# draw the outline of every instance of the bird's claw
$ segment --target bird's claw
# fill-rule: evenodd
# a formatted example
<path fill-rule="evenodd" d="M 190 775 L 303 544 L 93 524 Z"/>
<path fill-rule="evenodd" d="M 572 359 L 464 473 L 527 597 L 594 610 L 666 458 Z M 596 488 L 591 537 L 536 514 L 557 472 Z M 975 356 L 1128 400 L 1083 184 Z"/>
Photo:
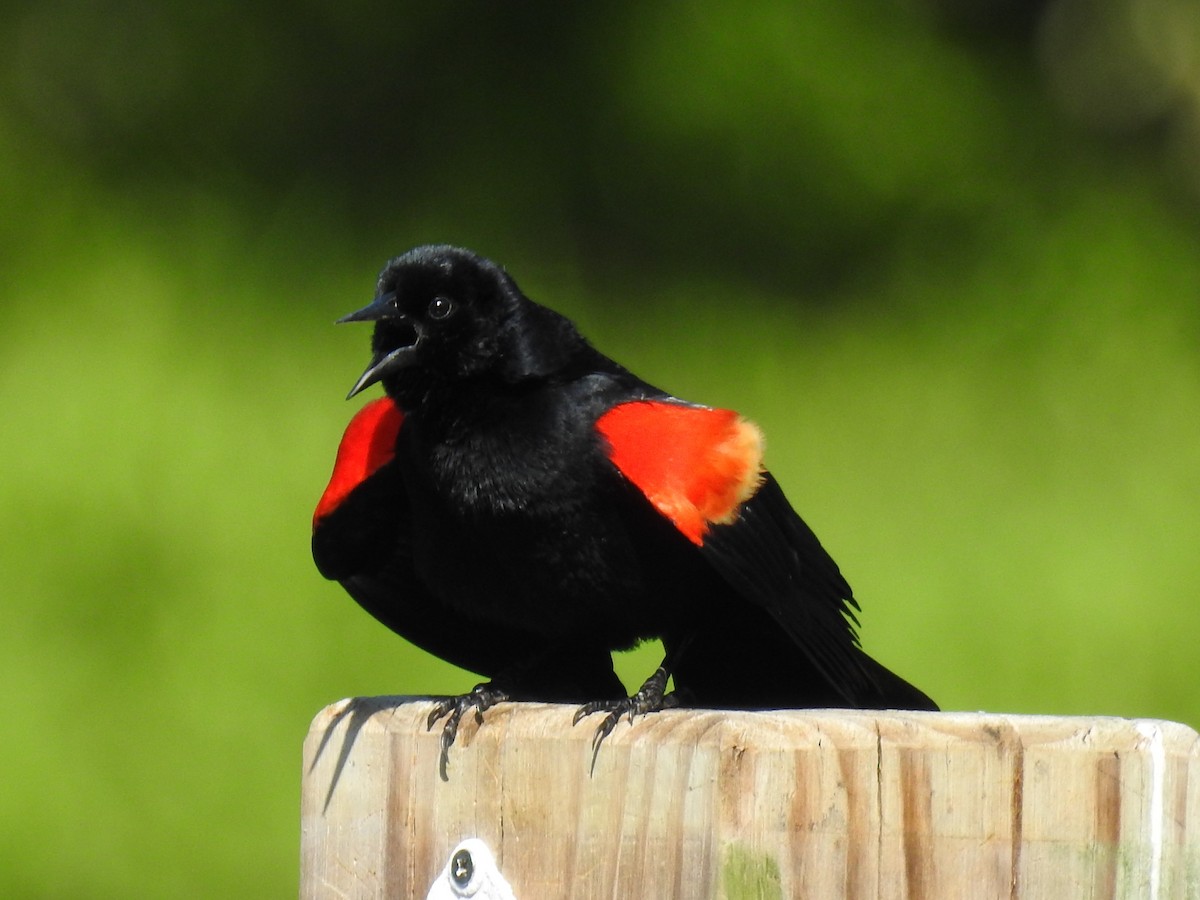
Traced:
<path fill-rule="evenodd" d="M 603 742 L 612 732 L 623 716 L 627 716 L 631 726 L 636 716 L 676 706 L 675 694 L 665 694 L 669 673 L 665 667 L 660 667 L 651 675 L 637 692 L 629 697 L 616 700 L 593 701 L 583 705 L 575 712 L 572 725 L 577 725 L 583 718 L 598 712 L 608 712 L 593 735 L 591 769 L 593 773 L 599 750 Z"/>
<path fill-rule="evenodd" d="M 461 719 L 465 712 L 472 709 L 477 724 L 483 724 L 483 712 L 495 704 L 509 699 L 507 693 L 489 683 L 476 685 L 469 693 L 444 699 L 438 702 L 427 718 L 427 730 L 431 730 L 439 719 L 447 717 L 440 738 L 439 773 L 443 782 L 448 781 L 448 763 L 449 751 L 455 740 Z"/>

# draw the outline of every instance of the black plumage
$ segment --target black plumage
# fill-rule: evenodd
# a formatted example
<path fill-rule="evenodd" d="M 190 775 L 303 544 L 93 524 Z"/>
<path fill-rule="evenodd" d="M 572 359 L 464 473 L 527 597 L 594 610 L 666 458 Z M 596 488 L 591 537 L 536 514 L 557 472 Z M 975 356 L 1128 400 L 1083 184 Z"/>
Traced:
<path fill-rule="evenodd" d="M 491 680 L 470 694 L 449 700 L 430 719 L 447 716 L 442 747 L 448 749 L 461 715 L 503 699 L 575 702 L 608 714 L 597 733 L 597 744 L 621 716 L 674 704 L 737 708 L 815 707 L 936 708 L 927 697 L 862 652 L 854 630 L 856 603 L 847 580 L 762 467 L 756 428 L 730 412 L 687 404 L 646 383 L 591 347 L 566 318 L 527 299 L 501 267 L 466 250 L 432 245 L 393 259 L 380 275 L 374 302 L 343 321 L 374 321 L 373 359 L 350 394 L 381 381 L 387 397 L 374 402 L 344 439 L 333 479 L 314 519 L 313 552 L 318 567 L 382 623 L 429 652 Z M 664 667 L 631 699 L 613 673 L 610 653 L 654 637 L 664 641 Z M 663 698 L 667 674 L 674 678 L 675 694 Z"/>

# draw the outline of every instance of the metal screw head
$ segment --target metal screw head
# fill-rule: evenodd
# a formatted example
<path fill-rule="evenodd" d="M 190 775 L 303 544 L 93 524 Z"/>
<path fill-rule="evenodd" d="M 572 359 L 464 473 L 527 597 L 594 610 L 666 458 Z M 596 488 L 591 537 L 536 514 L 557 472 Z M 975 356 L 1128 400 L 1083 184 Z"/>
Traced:
<path fill-rule="evenodd" d="M 474 873 L 474 862 L 469 851 L 465 849 L 460 849 L 452 857 L 449 869 L 450 876 L 455 884 L 461 888 L 465 888 L 469 883 Z"/>

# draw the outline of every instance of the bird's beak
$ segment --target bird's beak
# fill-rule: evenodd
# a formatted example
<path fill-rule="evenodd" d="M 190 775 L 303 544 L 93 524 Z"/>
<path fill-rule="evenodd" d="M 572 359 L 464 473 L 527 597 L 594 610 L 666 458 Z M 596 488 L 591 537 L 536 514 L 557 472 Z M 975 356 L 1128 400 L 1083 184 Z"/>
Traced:
<path fill-rule="evenodd" d="M 336 323 L 388 320 L 402 326 L 408 324 L 412 334 L 412 341 L 393 349 L 376 353 L 347 396 L 348 400 L 393 372 L 412 365 L 417 361 L 417 353 L 422 341 L 422 331 L 418 323 L 412 322 L 398 310 L 394 291 L 379 296 L 369 305 L 338 319 Z"/>
<path fill-rule="evenodd" d="M 393 372 L 410 366 L 416 362 L 416 356 L 420 341 L 419 333 L 413 343 L 396 348 L 390 351 L 375 354 L 368 366 L 347 395 L 346 400 L 351 398 Z"/>
<path fill-rule="evenodd" d="M 375 298 L 373 302 L 367 306 L 354 312 L 348 314 L 336 320 L 336 324 L 363 321 L 376 321 L 387 318 L 397 318 L 402 316 L 398 310 L 396 293 L 392 291 L 381 294 Z"/>

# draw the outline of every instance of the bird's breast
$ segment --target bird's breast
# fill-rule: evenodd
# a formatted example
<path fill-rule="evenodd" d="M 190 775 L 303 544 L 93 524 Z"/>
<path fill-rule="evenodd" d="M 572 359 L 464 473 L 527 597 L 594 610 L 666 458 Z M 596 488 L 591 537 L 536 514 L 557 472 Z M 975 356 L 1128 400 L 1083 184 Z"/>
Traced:
<path fill-rule="evenodd" d="M 566 441 L 562 433 L 533 440 L 503 435 L 474 435 L 462 440 L 404 449 L 402 467 L 410 503 L 412 552 L 415 570 L 426 584 L 452 606 L 555 633 L 567 631 L 585 609 L 594 610 L 596 621 L 612 618 L 616 629 L 623 605 L 643 593 L 634 554 L 616 512 L 606 500 L 603 473 L 594 440 Z M 638 636 L 631 633 L 618 639 L 632 641 Z"/>

